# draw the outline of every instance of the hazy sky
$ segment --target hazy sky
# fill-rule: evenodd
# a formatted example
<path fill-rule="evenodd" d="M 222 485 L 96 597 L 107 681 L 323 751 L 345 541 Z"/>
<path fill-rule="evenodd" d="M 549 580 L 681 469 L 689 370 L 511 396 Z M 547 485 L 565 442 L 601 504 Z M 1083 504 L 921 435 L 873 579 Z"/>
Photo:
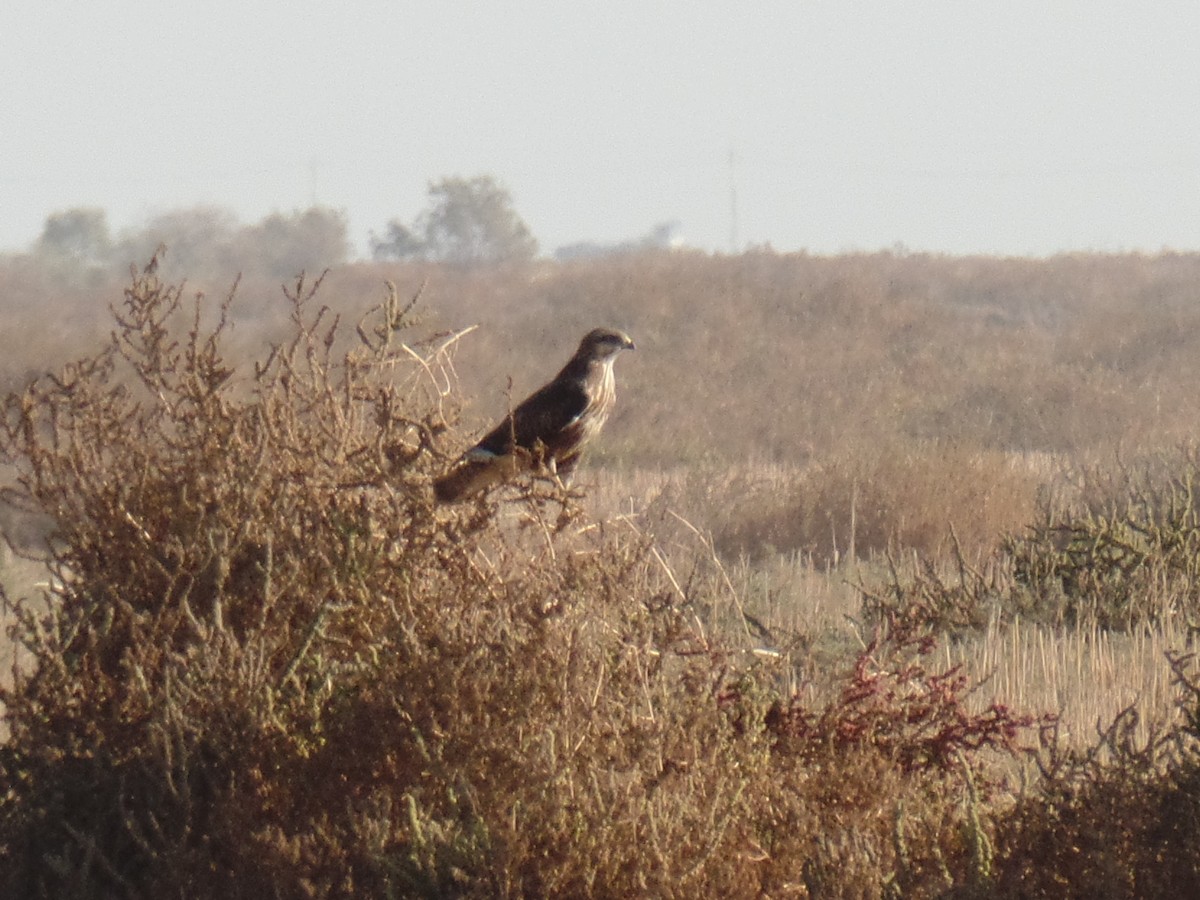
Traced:
<path fill-rule="evenodd" d="M 727 251 L 734 236 L 730 186 L 737 186 L 736 241 L 823 252 L 905 245 L 917 250 L 1046 254 L 1063 249 L 1200 249 L 1200 3 L 1027 0 L 927 2 L 513 2 L 215 2 L 4 0 L 0 7 L 0 248 L 22 249 L 36 237 L 48 212 L 80 205 L 102 206 L 118 231 L 167 209 L 205 204 L 226 206 L 245 222 L 318 202 L 345 210 L 359 248 L 391 218 L 411 219 L 425 204 L 428 182 L 446 175 L 494 174 L 505 184 L 544 250 L 580 240 L 614 241 L 643 235 L 659 222 L 677 220 L 691 245 Z"/>

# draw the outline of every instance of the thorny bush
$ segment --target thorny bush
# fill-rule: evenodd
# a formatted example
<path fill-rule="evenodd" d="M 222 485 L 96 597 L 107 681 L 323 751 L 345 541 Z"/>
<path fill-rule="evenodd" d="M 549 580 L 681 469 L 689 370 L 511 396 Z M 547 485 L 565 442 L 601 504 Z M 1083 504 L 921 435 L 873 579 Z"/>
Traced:
<path fill-rule="evenodd" d="M 446 342 L 413 349 L 395 339 L 406 313 L 394 296 L 359 325 L 357 346 L 340 349 L 338 324 L 325 309 L 312 309 L 315 289 L 301 278 L 288 294 L 294 333 L 240 378 L 221 352 L 233 293 L 213 312 L 155 276 L 153 261 L 125 292 L 110 346 L 8 397 L 4 411 L 4 447 L 19 465 L 19 478 L 5 493 L 9 503 L 53 517 L 48 540 L 52 592 L 43 600 L 16 603 L 14 637 L 29 656 L 3 697 L 10 736 L 3 760 L 4 883 L 9 895 L 58 896 L 119 889 L 132 893 L 205 879 L 249 890 L 264 869 L 248 865 L 256 847 L 287 842 L 270 825 L 304 794 L 285 791 L 278 775 L 320 750 L 324 715 L 335 693 L 371 672 L 362 659 L 418 583 L 445 582 L 442 562 L 455 548 L 423 497 L 437 442 L 456 410 L 444 382 Z M 366 580 L 388 574 L 368 592 Z"/>
<path fill-rule="evenodd" d="M 900 620 L 935 631 L 952 633 L 983 629 L 993 622 L 1011 623 L 1016 618 L 1051 626 L 1094 626 L 1120 632 L 1175 622 L 1193 629 L 1200 623 L 1200 469 L 1197 447 L 1185 445 L 1176 452 L 1102 465 L 1079 465 L 1067 468 L 1040 492 L 1036 521 L 1019 532 L 1006 535 L 999 549 L 978 565 L 968 561 L 952 528 L 950 562 L 914 552 L 914 565 L 901 566 L 887 553 L 888 575 L 882 587 L 861 586 L 865 615 L 873 623 Z"/>
<path fill-rule="evenodd" d="M 858 656 L 836 699 L 820 711 L 794 699 L 791 704 L 776 703 L 767 714 L 767 723 L 782 753 L 807 758 L 822 754 L 830 743 L 839 752 L 867 744 L 893 758 L 904 772 L 951 768 L 982 747 L 1018 754 L 1033 749 L 1020 743 L 1023 735 L 1052 721 L 1015 712 L 996 702 L 981 713 L 969 713 L 964 702 L 972 684 L 960 665 L 944 671 L 930 671 L 925 661 L 934 649 L 934 640 L 905 625 L 876 635 Z"/>
<path fill-rule="evenodd" d="M 864 651 L 844 692 L 819 714 L 777 698 L 778 673 L 696 618 L 706 599 L 682 590 L 666 559 L 630 519 L 591 524 L 560 485 L 537 481 L 449 509 L 433 505 L 429 482 L 451 458 L 459 405 L 451 356 L 459 334 L 412 338 L 409 309 L 394 294 L 350 330 L 314 299 L 319 282 L 286 290 L 292 334 L 251 364 L 231 361 L 223 351 L 233 293 L 215 308 L 158 279 L 151 264 L 126 289 L 109 346 L 6 398 L 0 449 L 18 468 L 4 500 L 55 523 L 45 545 L 52 576 L 44 596 L 9 599 L 20 660 L 1 696 L 8 735 L 0 749 L 0 895 L 28 897 L 721 896 L 926 896 L 983 882 L 990 867 L 981 748 L 1010 749 L 1021 720 L 999 709 L 973 719 L 961 706 L 962 676 L 885 663 L 877 646 Z"/>
<path fill-rule="evenodd" d="M 1114 465 L 1077 467 L 1057 490 L 1043 492 L 1039 520 L 1022 535 L 1009 538 L 1004 548 L 1012 560 L 1014 576 L 1030 607 L 1054 611 L 1061 621 L 1093 621 L 1105 628 L 1126 629 L 1180 617 L 1200 622 L 1200 465 L 1195 447 L 1184 446 L 1177 452 L 1125 462 L 1118 457 Z"/>

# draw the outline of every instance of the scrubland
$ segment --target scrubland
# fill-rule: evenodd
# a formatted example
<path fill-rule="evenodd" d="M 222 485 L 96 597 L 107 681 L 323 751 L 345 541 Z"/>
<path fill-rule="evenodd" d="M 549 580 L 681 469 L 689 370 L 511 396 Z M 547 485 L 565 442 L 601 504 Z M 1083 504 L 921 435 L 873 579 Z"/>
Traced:
<path fill-rule="evenodd" d="M 1065 256 L 1042 260 L 877 254 L 825 257 L 757 251 L 733 257 L 655 251 L 582 262 L 471 269 L 422 264 L 352 264 L 281 285 L 263 274 L 176 270 L 168 253 L 153 272 L 61 271 L 24 256 L 1 260 L 4 524 L 12 544 L 2 569 L 10 636 L 0 766 L 0 894 L 33 897 L 584 897 L 1180 897 L 1200 892 L 1200 685 L 1190 647 L 1200 614 L 1196 361 L 1200 356 L 1200 255 Z M 623 327 L 639 345 L 617 363 L 619 405 L 574 486 L 539 477 L 456 507 L 435 507 L 428 484 L 494 418 L 555 372 L 590 326 Z"/>

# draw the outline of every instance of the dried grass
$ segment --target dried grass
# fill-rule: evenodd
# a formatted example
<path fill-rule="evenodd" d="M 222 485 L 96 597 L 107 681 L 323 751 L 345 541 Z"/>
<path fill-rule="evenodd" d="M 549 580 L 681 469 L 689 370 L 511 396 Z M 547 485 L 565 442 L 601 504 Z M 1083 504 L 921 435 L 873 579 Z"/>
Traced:
<path fill-rule="evenodd" d="M 287 288 L 287 327 L 233 301 L 194 303 L 151 271 L 138 273 L 115 310 L 113 341 L 7 397 L 1 453 L 11 467 L 9 534 L 33 512 L 50 519 L 49 568 L 40 578 L 4 562 L 18 664 L 1 693 L 8 733 L 0 750 L 0 889 L 9 896 L 1171 896 L 1195 883 L 1195 685 L 1189 661 L 1166 654 L 1188 643 L 1187 592 L 1138 595 L 1165 614 L 1105 623 L 1093 617 L 1029 619 L 1015 602 L 1010 535 L 1048 511 L 1159 526 L 1191 518 L 1129 518 L 1148 496 L 1179 500 L 1177 469 L 1077 493 L 1078 506 L 1037 507 L 1037 487 L 1128 428 L 1155 442 L 1186 431 L 1195 411 L 1182 399 L 1169 423 L 1142 395 L 1177 396 L 1144 340 L 1105 343 L 1094 372 L 1083 337 L 1054 338 L 1060 317 L 1122 315 L 1120 286 L 1160 290 L 1164 314 L 1189 334 L 1179 295 L 1188 261 L 1066 259 L 1037 264 L 874 257 L 828 260 L 753 254 L 734 260 L 660 255 L 566 267 L 531 279 L 440 272 L 439 311 L 423 319 L 392 291 L 365 319 L 352 312 L 357 288 L 385 271 L 367 266 Z M 622 314 L 632 283 L 644 302 L 639 347 L 673 346 L 630 368 L 601 453 L 573 493 L 534 479 L 449 511 L 431 503 L 429 480 L 465 443 L 459 381 L 517 369 L 545 334 L 522 326 L 571 299 L 581 328 Z M 713 363 L 703 399 L 677 379 L 671 405 L 646 393 L 683 358 Z M 726 386 L 750 383 L 772 390 L 781 415 L 756 425 L 756 405 Z M 486 295 L 494 312 L 455 358 L 463 314 Z M 1028 378 L 986 394 L 998 419 L 980 421 L 972 397 L 1016 366 Z M 1037 409 L 1020 396 L 1032 383 L 1047 386 Z M 1142 380 L 1116 402 L 1126 368 Z M 416 285 L 426 270 L 387 269 Z M 1063 286 L 1089 284 L 1087 305 Z M 1173 543 L 1139 544 L 1149 558 Z M 972 358 L 962 335 L 987 347 Z"/>

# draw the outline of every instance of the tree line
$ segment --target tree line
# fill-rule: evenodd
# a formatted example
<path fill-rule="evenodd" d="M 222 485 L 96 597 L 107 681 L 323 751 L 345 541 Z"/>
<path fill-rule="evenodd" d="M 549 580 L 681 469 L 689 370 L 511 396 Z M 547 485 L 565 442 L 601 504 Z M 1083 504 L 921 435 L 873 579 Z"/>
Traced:
<path fill-rule="evenodd" d="M 146 259 L 166 246 L 168 264 L 175 271 L 195 277 L 243 272 L 287 279 L 302 271 L 315 271 L 347 262 L 353 253 L 346 212 L 327 206 L 273 213 L 254 224 L 241 223 L 231 211 L 217 206 L 199 206 L 160 213 L 138 227 L 115 235 L 102 207 L 80 206 L 51 213 L 31 249 L 30 257 L 60 273 L 73 277 L 100 269 L 123 268 L 133 261 Z M 539 244 L 528 224 L 516 210 L 511 193 L 493 175 L 443 177 L 428 184 L 426 206 L 410 219 L 393 218 L 378 232 L 369 232 L 369 256 L 378 261 L 427 261 L 467 267 L 526 262 L 539 255 Z M 562 262 L 680 246 L 679 222 L 666 220 L 639 237 L 615 242 L 580 241 L 557 248 L 552 256 Z"/>
<path fill-rule="evenodd" d="M 251 271 L 282 278 L 346 262 L 352 253 L 346 213 L 323 205 L 286 213 L 276 212 L 251 225 L 239 222 L 232 212 L 214 205 L 175 210 L 156 215 L 138 228 L 115 235 L 104 209 L 83 205 L 50 214 L 30 252 L 39 261 L 66 271 L 85 271 L 150 258 L 159 246 L 167 246 L 171 267 L 193 275 Z M 427 206 L 406 225 L 399 217 L 388 222 L 381 236 L 371 232 L 370 251 L 375 260 L 429 260 L 467 266 L 529 260 L 537 254 L 538 243 L 515 209 L 510 193 L 491 175 L 448 177 L 429 184 Z"/>

